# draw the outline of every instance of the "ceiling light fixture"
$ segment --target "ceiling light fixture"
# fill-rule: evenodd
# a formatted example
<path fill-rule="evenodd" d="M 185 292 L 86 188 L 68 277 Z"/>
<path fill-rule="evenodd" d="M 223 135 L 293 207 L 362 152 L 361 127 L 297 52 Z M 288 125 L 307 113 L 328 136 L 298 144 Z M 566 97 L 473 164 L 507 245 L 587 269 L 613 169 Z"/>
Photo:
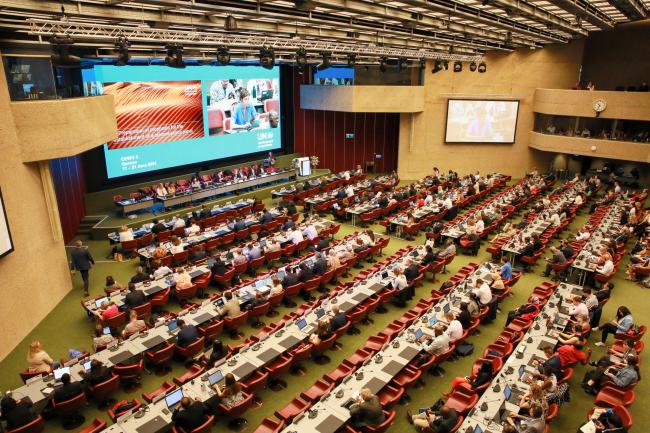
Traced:
<path fill-rule="evenodd" d="M 218 47 L 216 52 L 217 60 L 220 65 L 224 66 L 229 64 L 231 60 L 231 56 L 228 47 L 224 46 L 219 46 L 221 47 Z"/>
<path fill-rule="evenodd" d="M 184 49 L 182 45 L 175 43 L 171 43 L 166 45 L 167 54 L 165 58 L 165 65 L 176 68 L 185 68 L 185 63 L 183 60 L 183 55 Z"/>
<path fill-rule="evenodd" d="M 130 59 L 129 48 L 131 44 L 127 38 L 123 36 L 121 36 L 116 39 L 115 46 L 115 50 L 117 53 L 117 59 L 115 65 L 118 66 L 126 66 Z"/>
<path fill-rule="evenodd" d="M 260 65 L 267 69 L 272 69 L 275 65 L 275 53 L 273 48 L 269 47 L 264 47 L 259 51 Z"/>

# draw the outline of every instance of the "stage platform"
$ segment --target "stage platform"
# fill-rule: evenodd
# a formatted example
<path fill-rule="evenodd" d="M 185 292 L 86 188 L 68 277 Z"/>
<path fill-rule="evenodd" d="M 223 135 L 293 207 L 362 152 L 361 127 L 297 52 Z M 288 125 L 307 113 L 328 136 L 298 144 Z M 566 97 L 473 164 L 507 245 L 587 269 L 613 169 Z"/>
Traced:
<path fill-rule="evenodd" d="M 158 207 L 154 212 L 148 211 L 142 211 L 136 214 L 134 218 L 124 217 L 114 205 L 107 212 L 105 209 L 103 214 L 94 214 L 99 220 L 90 230 L 90 235 L 91 239 L 100 240 L 107 240 L 108 233 L 115 232 L 123 225 L 133 228 L 138 228 L 146 223 L 150 223 L 155 218 L 168 220 L 177 215 L 183 215 L 196 209 L 204 204 L 210 207 L 245 198 L 257 197 L 261 199 L 270 198 L 272 189 L 279 189 L 283 186 L 290 185 L 296 182 L 303 182 L 331 173 L 326 169 L 317 169 L 309 176 L 299 177 L 294 180 L 273 184 L 259 188 L 249 192 L 245 192 L 235 195 L 231 194 L 220 197 L 215 200 L 204 201 L 197 205 L 190 205 L 176 208 L 164 211 Z M 134 185 L 130 191 L 137 190 L 138 186 Z"/>

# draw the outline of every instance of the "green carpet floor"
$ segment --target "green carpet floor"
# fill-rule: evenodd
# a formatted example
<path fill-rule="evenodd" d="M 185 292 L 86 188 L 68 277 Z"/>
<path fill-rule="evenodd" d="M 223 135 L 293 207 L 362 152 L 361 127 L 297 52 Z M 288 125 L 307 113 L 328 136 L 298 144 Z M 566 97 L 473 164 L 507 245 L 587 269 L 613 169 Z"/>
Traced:
<path fill-rule="evenodd" d="M 91 347 L 93 323 L 86 315 L 79 304 L 81 298 L 81 281 L 78 275 L 73 277 L 75 288 L 59 304 L 52 307 L 52 311 L 0 364 L 0 390 L 14 389 L 22 384 L 17 373 L 25 368 L 28 343 L 38 338 L 53 358 L 67 357 L 67 348 L 87 349 Z M 426 385 L 423 389 L 409 391 L 412 400 L 409 405 L 395 407 L 398 412 L 395 422 L 388 431 L 393 433 L 413 431 L 413 427 L 406 422 L 406 409 L 416 410 L 434 402 L 447 390 L 452 379 L 469 373 L 473 360 L 481 354 L 485 346 L 493 342 L 504 326 L 505 312 L 524 303 L 533 288 L 545 279 L 540 275 L 543 269 L 541 265 L 523 276 L 513 289 L 513 296 L 506 298 L 501 306 L 502 312 L 492 324 L 479 327 L 481 333 L 468 339 L 475 345 L 475 355 L 442 365 L 448 373 L 443 377 L 425 376 Z M 285 376 L 288 387 L 279 393 L 267 390 L 262 393 L 263 405 L 248 411 L 245 415 L 248 422 L 246 431 L 253 431 L 265 417 L 272 417 L 275 410 L 283 407 L 325 373 L 331 370 L 363 344 L 368 337 L 377 333 L 407 310 L 389 306 L 387 314 L 373 314 L 374 323 L 368 326 L 360 325 L 361 335 L 340 338 L 342 350 L 328 352 L 331 362 L 322 366 L 309 361 L 304 364 L 308 372 L 303 376 Z M 650 303 L 641 287 L 624 279 L 624 269 L 628 259 L 624 260 L 614 281 L 616 286 L 603 314 L 603 322 L 612 318 L 618 305 L 628 305 L 638 323 L 648 323 Z M 593 396 L 586 395 L 578 385 L 587 368 L 578 365 L 571 383 L 571 402 L 562 407 L 558 416 L 551 425 L 551 431 L 573 433 L 583 423 L 593 401 Z M 98 264 L 91 271 L 91 295 L 101 295 L 105 276 L 112 275 L 121 283 L 127 282 L 134 273 L 138 263 L 137 259 L 122 263 L 104 260 L 111 250 L 107 241 L 87 241 Z M 424 297 L 458 269 L 470 262 L 480 263 L 490 258 L 484 249 L 489 245 L 484 242 L 477 257 L 459 255 L 448 268 L 450 274 L 437 276 L 438 282 L 434 284 L 425 279 L 423 287 L 417 289 L 417 296 L 409 305 L 414 305 L 420 297 Z M 142 393 L 156 388 L 165 380 L 170 380 L 186 370 L 181 363 L 175 362 L 171 373 L 165 376 L 144 374 L 139 388 L 128 392 L 121 391 L 115 398 L 122 399 L 141 398 Z M 636 426 L 650 425 L 650 413 L 644 411 L 642 401 L 637 401 L 631 408 Z M 425 236 L 421 235 L 411 242 L 393 238 L 383 254 L 389 255 L 408 244 L 422 244 Z M 87 426 L 96 415 L 108 421 L 108 415 L 91 404 L 84 412 Z M 587 220 L 588 216 L 584 210 L 561 236 L 574 232 Z M 649 380 L 642 380 L 636 389 L 638 400 L 650 392 Z M 47 432 L 63 431 L 58 419 L 47 421 Z M 353 226 L 344 224 L 338 234 L 337 239 L 356 230 Z M 605 349 L 592 346 L 599 333 L 591 338 L 590 344 L 594 350 L 593 357 L 600 357 Z M 218 422 L 213 431 L 228 432 L 225 422 Z M 643 377 L 650 373 L 646 362 L 641 367 Z M 256 333 L 254 329 L 247 327 L 242 330 L 248 336 Z M 379 233 L 383 233 L 383 227 L 377 224 L 370 227 Z M 172 302 L 168 308 L 172 311 L 178 310 L 178 305 Z M 292 309 L 279 308 L 281 315 Z M 224 333 L 224 342 L 231 343 Z M 643 431 L 637 427 L 633 431 Z"/>

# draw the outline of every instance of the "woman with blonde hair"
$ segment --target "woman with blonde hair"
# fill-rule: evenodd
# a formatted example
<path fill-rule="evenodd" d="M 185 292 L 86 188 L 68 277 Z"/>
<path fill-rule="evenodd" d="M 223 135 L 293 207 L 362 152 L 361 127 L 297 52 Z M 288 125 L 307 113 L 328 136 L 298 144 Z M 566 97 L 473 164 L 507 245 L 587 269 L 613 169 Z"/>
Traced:
<path fill-rule="evenodd" d="M 50 370 L 58 367 L 58 362 L 55 362 L 42 348 L 42 346 L 39 340 L 35 340 L 30 344 L 27 355 L 28 370 L 31 372 L 49 372 Z"/>
<path fill-rule="evenodd" d="M 544 414 L 548 411 L 548 403 L 546 398 L 546 394 L 544 390 L 540 385 L 536 383 L 532 383 L 529 390 L 526 394 L 521 397 L 519 405 L 520 408 L 526 410 L 533 406 L 537 406 L 541 407 Z"/>

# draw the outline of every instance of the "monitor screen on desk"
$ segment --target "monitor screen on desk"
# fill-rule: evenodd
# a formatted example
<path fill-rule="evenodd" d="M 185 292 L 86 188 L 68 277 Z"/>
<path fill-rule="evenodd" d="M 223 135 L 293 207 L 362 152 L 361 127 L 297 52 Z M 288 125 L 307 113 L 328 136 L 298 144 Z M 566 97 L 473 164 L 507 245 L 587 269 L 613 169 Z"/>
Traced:
<path fill-rule="evenodd" d="M 215 304 L 218 307 L 223 307 L 225 303 L 222 297 L 216 299 Z"/>
<path fill-rule="evenodd" d="M 183 397 L 183 392 L 182 388 L 179 388 L 167 395 L 166 394 L 165 401 L 166 403 L 168 408 L 171 409 L 177 404 L 180 402 Z"/>
<path fill-rule="evenodd" d="M 305 319 L 299 319 L 296 323 L 297 327 L 302 330 L 306 325 L 307 324 Z"/>
<path fill-rule="evenodd" d="M 260 290 L 266 286 L 266 280 L 264 279 L 260 280 L 257 280 L 255 283 L 255 288 L 258 290 Z"/>
<path fill-rule="evenodd" d="M 222 376 L 221 370 L 217 370 L 216 372 L 211 374 L 208 378 L 208 381 L 210 385 L 213 385 L 219 382 L 223 379 L 223 374 Z"/>
<path fill-rule="evenodd" d="M 323 308 L 319 308 L 315 310 L 316 315 L 318 319 L 319 319 L 325 315 L 326 314 L 324 309 Z"/>
<path fill-rule="evenodd" d="M 277 274 L 276 275 L 279 280 L 283 280 L 286 275 L 285 271 L 283 270 L 278 270 Z"/>
<path fill-rule="evenodd" d="M 84 363 L 83 364 L 84 370 L 85 372 L 89 372 L 91 368 L 91 362 L 93 361 L 88 361 Z"/>
<path fill-rule="evenodd" d="M 451 304 L 448 303 L 443 306 L 443 311 L 444 313 L 448 313 L 449 312 L 451 308 Z"/>
<path fill-rule="evenodd" d="M 111 334 L 111 330 L 110 327 L 107 326 L 103 328 L 103 333 L 104 335 L 108 335 Z"/>
<path fill-rule="evenodd" d="M 483 429 L 479 426 L 481 425 L 476 425 L 474 429 L 473 433 L 483 433 Z"/>
<path fill-rule="evenodd" d="M 416 340 L 418 340 L 423 336 L 423 332 L 421 328 L 418 328 L 414 333 Z"/>
<path fill-rule="evenodd" d="M 178 324 L 177 320 L 173 320 L 169 322 L 167 326 L 169 331 L 173 331 L 173 330 L 177 329 L 178 325 Z"/>
<path fill-rule="evenodd" d="M 102 303 L 105 302 L 109 302 L 109 298 L 107 297 L 102 297 L 104 298 L 97 299 L 95 302 L 96 307 L 99 308 L 100 308 Z"/>
<path fill-rule="evenodd" d="M 63 374 L 70 374 L 70 368 L 68 367 L 61 367 L 63 368 L 55 369 L 53 372 L 54 378 L 56 381 L 60 381 Z"/>
<path fill-rule="evenodd" d="M 386 279 L 388 276 L 388 271 L 383 271 L 381 275 L 382 277 L 382 279 Z"/>
<path fill-rule="evenodd" d="M 429 322 L 429 326 L 433 327 L 438 321 L 437 316 L 436 318 L 435 316 L 430 318 L 428 324 Z"/>

